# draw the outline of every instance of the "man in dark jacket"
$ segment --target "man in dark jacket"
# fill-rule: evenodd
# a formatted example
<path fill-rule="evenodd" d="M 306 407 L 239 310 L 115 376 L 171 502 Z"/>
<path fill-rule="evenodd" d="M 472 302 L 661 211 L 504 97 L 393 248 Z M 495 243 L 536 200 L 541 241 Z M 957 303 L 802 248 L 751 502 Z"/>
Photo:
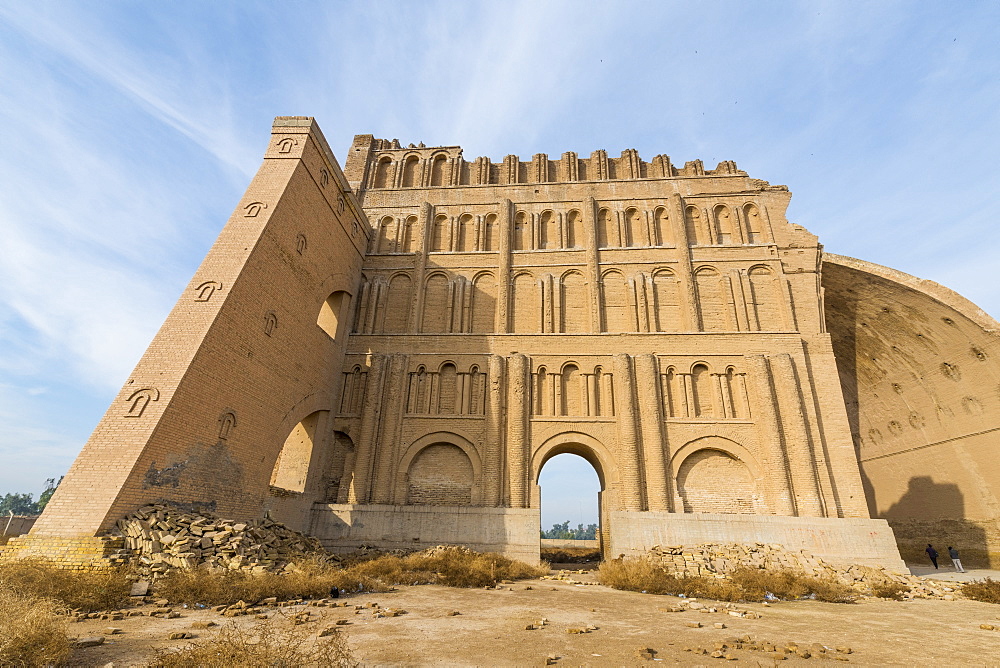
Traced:
<path fill-rule="evenodd" d="M 932 546 L 930 543 L 925 550 L 933 564 L 935 569 L 938 569 L 938 562 L 937 564 L 938 553 Z"/>
<path fill-rule="evenodd" d="M 961 573 L 965 572 L 960 559 L 959 552 L 950 545 L 948 548 L 949 555 L 957 572 Z"/>

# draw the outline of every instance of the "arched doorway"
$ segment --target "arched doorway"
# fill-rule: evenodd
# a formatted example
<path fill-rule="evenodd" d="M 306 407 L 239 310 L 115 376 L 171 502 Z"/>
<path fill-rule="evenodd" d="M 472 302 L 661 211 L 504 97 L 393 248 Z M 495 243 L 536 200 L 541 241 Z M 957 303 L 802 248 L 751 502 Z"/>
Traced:
<path fill-rule="evenodd" d="M 589 562 L 599 562 L 607 539 L 606 504 L 607 483 L 605 473 L 607 469 L 602 459 L 590 444 L 574 441 L 548 442 L 536 451 L 532 463 L 535 484 L 533 489 L 531 506 L 540 510 L 540 528 L 542 559 L 555 562 L 564 561 L 564 557 L 574 555 Z"/>

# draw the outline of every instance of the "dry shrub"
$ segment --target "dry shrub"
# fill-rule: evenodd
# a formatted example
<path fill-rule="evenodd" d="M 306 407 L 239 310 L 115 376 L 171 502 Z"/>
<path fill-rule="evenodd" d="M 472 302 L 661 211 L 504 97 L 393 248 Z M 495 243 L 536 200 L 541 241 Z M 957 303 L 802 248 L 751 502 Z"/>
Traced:
<path fill-rule="evenodd" d="M 496 553 L 479 553 L 458 547 L 452 548 L 439 548 L 433 551 L 415 553 L 404 557 L 384 556 L 350 566 L 344 571 L 358 577 L 371 578 L 390 585 L 401 584 L 440 584 L 453 587 L 476 587 L 493 585 L 502 580 L 512 580 L 536 577 L 546 574 L 547 570 L 505 557 Z"/>
<path fill-rule="evenodd" d="M 251 627 L 242 628 L 234 624 L 225 625 L 213 638 L 180 650 L 159 652 L 151 664 L 150 668 L 188 668 L 192 666 L 203 668 L 297 668 L 305 666 L 325 667 L 329 666 L 344 667 L 357 665 L 350 652 L 345 634 L 339 631 L 321 638 L 312 635 L 312 631 L 297 631 L 292 628 L 280 628 L 269 622 L 261 622 Z"/>
<path fill-rule="evenodd" d="M 385 592 L 395 585 L 438 584 L 456 587 L 474 587 L 492 585 L 501 580 L 536 577 L 545 574 L 546 570 L 491 553 L 478 553 L 458 548 L 412 554 L 404 557 L 384 555 L 354 563 L 345 567 L 318 557 L 296 562 L 288 572 L 255 574 L 238 571 L 174 570 L 157 583 L 156 594 L 176 603 L 229 604 L 242 600 L 252 602 L 273 596 L 281 600 L 296 598 L 320 598 L 328 596 L 333 587 L 348 592 Z"/>
<path fill-rule="evenodd" d="M 966 597 L 975 600 L 989 603 L 1000 604 L 1000 581 L 989 578 L 985 578 L 987 579 L 970 582 L 963 585 L 961 591 Z"/>
<path fill-rule="evenodd" d="M 726 578 L 690 577 L 677 577 L 654 563 L 643 559 L 626 560 L 617 559 L 602 563 L 598 572 L 600 582 L 613 588 L 655 594 L 670 594 L 735 602 L 742 601 L 764 601 L 769 595 L 783 599 L 794 599 L 811 596 L 822 601 L 844 603 L 852 602 L 857 599 L 857 593 L 848 586 L 833 580 L 812 577 L 790 571 L 765 571 L 749 568 L 739 568 Z"/>
<path fill-rule="evenodd" d="M 852 587 L 831 578 L 823 578 L 810 576 L 790 570 L 768 571 L 746 567 L 742 567 L 733 572 L 730 576 L 731 581 L 744 592 L 740 600 L 753 601 L 765 600 L 767 593 L 782 599 L 791 600 L 806 597 L 814 598 L 821 601 L 839 603 L 851 603 L 858 599 L 858 594 Z"/>
<path fill-rule="evenodd" d="M 62 607 L 52 601 L 9 590 L 5 586 L 0 589 L 0 665 L 7 666 L 41 667 L 61 664 L 70 655 L 70 643 L 66 631 L 67 618 L 60 614 Z"/>
<path fill-rule="evenodd" d="M 636 591 L 653 594 L 664 594 L 679 595 L 685 593 L 684 579 L 676 577 L 650 561 L 639 559 L 631 560 L 615 559 L 601 563 L 598 572 L 598 579 L 601 584 L 617 589 L 631 591 Z"/>
<path fill-rule="evenodd" d="M 334 587 L 351 592 L 380 592 L 389 590 L 389 586 L 372 578 L 352 573 L 317 557 L 296 562 L 290 571 L 283 573 L 249 573 L 242 571 L 229 571 L 198 569 L 172 571 L 156 583 L 156 594 L 177 603 L 216 605 L 231 604 L 241 600 L 255 602 L 268 597 L 276 597 L 280 600 L 299 598 L 320 598 L 328 596 Z"/>
<path fill-rule="evenodd" d="M 882 581 L 872 585 L 870 589 L 872 596 L 895 600 L 903 600 L 904 594 L 909 592 L 910 588 L 903 584 L 889 581 Z"/>
<path fill-rule="evenodd" d="M 63 569 L 43 560 L 25 559 L 20 560 L 0 562 L 0 589 L 5 589 L 28 596 L 55 600 L 69 608 L 88 612 L 106 610 L 122 607 L 129 599 L 132 581 L 131 573 L 123 569 L 114 569 L 102 571 L 75 571 Z"/>

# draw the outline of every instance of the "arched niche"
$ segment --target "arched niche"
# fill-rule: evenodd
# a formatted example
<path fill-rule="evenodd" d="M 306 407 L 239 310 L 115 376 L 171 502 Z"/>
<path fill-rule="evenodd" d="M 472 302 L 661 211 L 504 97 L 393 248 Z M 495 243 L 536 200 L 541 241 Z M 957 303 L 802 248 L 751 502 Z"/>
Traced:
<path fill-rule="evenodd" d="M 375 188 L 386 188 L 391 186 L 393 172 L 391 159 L 387 156 L 380 159 L 377 164 L 375 172 L 374 185 Z"/>
<path fill-rule="evenodd" d="M 537 333 L 541 331 L 541 301 L 540 290 L 537 280 L 529 273 L 523 272 L 516 275 L 512 282 L 512 332 L 521 333 Z"/>
<path fill-rule="evenodd" d="M 750 268 L 748 272 L 748 279 L 750 284 L 751 304 L 758 331 L 780 331 L 785 329 L 780 302 L 782 297 L 777 278 L 774 273 L 769 267 L 761 265 Z"/>
<path fill-rule="evenodd" d="M 403 166 L 402 182 L 401 187 L 413 187 L 419 185 L 420 169 L 420 164 L 418 156 L 414 155 L 410 155 L 405 160 Z"/>
<path fill-rule="evenodd" d="M 681 304 L 682 294 L 680 285 L 674 273 L 668 269 L 662 269 L 654 272 L 652 277 L 653 289 L 655 324 L 656 331 L 663 332 L 673 332 L 682 331 L 681 323 L 682 319 Z"/>
<path fill-rule="evenodd" d="M 473 282 L 471 332 L 476 333 L 490 333 L 495 331 L 496 305 L 497 296 L 496 281 L 492 273 L 488 272 L 482 272 L 474 277 Z"/>
<path fill-rule="evenodd" d="M 441 273 L 435 273 L 428 277 L 425 283 L 425 290 L 421 328 L 421 332 L 430 333 L 442 333 L 448 331 L 449 305 L 449 282 L 447 276 Z"/>
<path fill-rule="evenodd" d="M 601 282 L 604 331 L 620 333 L 636 331 L 629 291 L 629 285 L 624 275 L 616 270 L 609 270 L 602 275 Z"/>
<path fill-rule="evenodd" d="M 581 213 L 577 210 L 570 210 L 566 216 L 565 231 L 565 244 L 566 248 L 580 248 L 583 244 L 583 226 Z"/>
<path fill-rule="evenodd" d="M 345 291 L 339 290 L 334 292 L 322 303 L 317 319 L 317 325 L 333 340 L 337 340 L 350 305 L 351 295 Z"/>
<path fill-rule="evenodd" d="M 683 504 L 683 510 L 687 513 L 757 514 L 762 510 L 758 482 L 760 478 L 756 476 L 750 466 L 734 452 L 731 442 L 727 443 L 725 438 L 702 439 L 704 447 L 693 449 L 684 456 L 677 468 L 677 490 Z"/>
<path fill-rule="evenodd" d="M 464 214 L 459 218 L 458 229 L 458 239 L 455 245 L 456 250 L 467 252 L 475 251 L 477 243 L 477 232 L 474 217 L 470 214 Z"/>
<path fill-rule="evenodd" d="M 482 501 L 482 463 L 479 454 L 471 440 L 462 435 L 452 432 L 439 431 L 422 436 L 407 447 L 400 460 L 395 488 L 397 501 L 403 500 L 410 505 L 480 505 Z"/>
<path fill-rule="evenodd" d="M 540 248 L 545 249 L 554 249 L 561 247 L 558 225 L 558 220 L 556 214 L 550 210 L 546 210 L 539 216 L 539 224 Z"/>
<path fill-rule="evenodd" d="M 666 207 L 659 207 L 655 209 L 653 217 L 654 221 L 653 231 L 655 235 L 654 244 L 658 246 L 674 246 L 673 233 L 670 227 L 670 223 L 668 213 Z"/>
<path fill-rule="evenodd" d="M 638 209 L 631 207 L 624 212 L 624 225 L 622 245 L 628 247 L 645 246 L 649 246 L 648 234 L 643 220 L 643 216 Z"/>
<path fill-rule="evenodd" d="M 316 439 L 321 424 L 325 422 L 328 411 L 315 411 L 298 422 L 285 439 L 273 469 L 270 482 L 271 486 L 292 492 L 301 493 L 305 492 Z"/>
<path fill-rule="evenodd" d="M 515 217 L 513 236 L 513 250 L 530 250 L 532 246 L 531 239 L 531 229 L 528 214 L 520 210 Z"/>
<path fill-rule="evenodd" d="M 589 306 L 586 281 L 583 274 L 578 271 L 572 270 L 564 273 L 561 278 L 559 286 L 561 292 L 560 331 L 567 333 L 582 333 L 590 330 L 590 310 Z"/>
<path fill-rule="evenodd" d="M 692 417 L 697 417 L 701 418 L 712 417 L 716 415 L 715 402 L 715 395 L 713 385 L 713 378 L 708 366 L 702 362 L 693 366 L 691 372 L 692 395 L 694 402 Z"/>
<path fill-rule="evenodd" d="M 607 209 L 601 209 L 598 213 L 597 219 L 598 237 L 598 246 L 601 248 L 620 247 L 621 243 L 618 227 L 616 223 L 614 214 Z"/>
<path fill-rule="evenodd" d="M 437 154 L 432 161 L 430 186 L 440 186 L 447 185 L 447 176 L 446 172 L 447 166 L 447 158 L 445 154 Z"/>
<path fill-rule="evenodd" d="M 498 216 L 492 213 L 487 215 L 485 222 L 485 229 L 483 239 L 483 251 L 497 251 L 499 247 Z"/>
<path fill-rule="evenodd" d="M 387 333 L 404 333 L 408 331 L 409 323 L 410 307 L 412 303 L 412 282 L 408 274 L 399 273 L 392 276 L 388 283 L 388 296 L 386 300 L 386 307 L 383 324 L 383 331 Z"/>
<path fill-rule="evenodd" d="M 450 223 L 447 216 L 443 215 L 438 215 L 433 222 L 431 245 L 430 250 L 434 252 L 450 251 Z"/>

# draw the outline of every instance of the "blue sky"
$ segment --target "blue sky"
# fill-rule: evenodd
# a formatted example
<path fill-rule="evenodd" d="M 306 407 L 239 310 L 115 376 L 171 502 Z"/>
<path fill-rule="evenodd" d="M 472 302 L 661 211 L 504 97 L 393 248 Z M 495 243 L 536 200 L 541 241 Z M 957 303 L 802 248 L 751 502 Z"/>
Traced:
<path fill-rule="evenodd" d="M 638 149 L 644 159 L 667 152 L 677 164 L 700 157 L 709 166 L 728 158 L 757 178 L 788 185 L 794 194 L 788 218 L 818 234 L 828 251 L 859 257 L 940 282 L 1000 316 L 1000 281 L 992 278 L 1000 237 L 997 157 L 1000 153 L 1000 2 L 595 2 L 588 1 L 422 2 L 22 2 L 0 3 L 0 393 L 0 491 L 40 491 L 46 478 L 64 473 L 213 241 L 259 164 L 274 115 L 315 115 L 335 151 L 342 156 L 357 132 L 418 143 L 463 145 L 466 158 L 575 151 Z"/>

